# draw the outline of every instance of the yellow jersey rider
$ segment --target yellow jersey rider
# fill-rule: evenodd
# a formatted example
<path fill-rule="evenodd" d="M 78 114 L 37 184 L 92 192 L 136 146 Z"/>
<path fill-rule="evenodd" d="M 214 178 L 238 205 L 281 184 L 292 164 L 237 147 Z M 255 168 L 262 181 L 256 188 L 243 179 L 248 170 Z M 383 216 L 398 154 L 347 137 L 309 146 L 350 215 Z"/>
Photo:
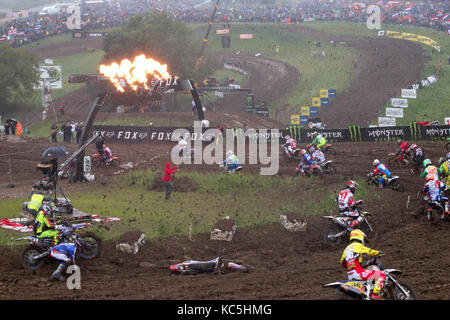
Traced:
<path fill-rule="evenodd" d="M 322 136 L 324 135 L 317 133 L 319 132 L 313 132 L 312 135 L 314 138 L 312 142 L 311 141 L 311 145 L 317 145 L 317 147 L 315 148 L 319 149 L 324 146 L 327 142 L 327 140 Z"/>

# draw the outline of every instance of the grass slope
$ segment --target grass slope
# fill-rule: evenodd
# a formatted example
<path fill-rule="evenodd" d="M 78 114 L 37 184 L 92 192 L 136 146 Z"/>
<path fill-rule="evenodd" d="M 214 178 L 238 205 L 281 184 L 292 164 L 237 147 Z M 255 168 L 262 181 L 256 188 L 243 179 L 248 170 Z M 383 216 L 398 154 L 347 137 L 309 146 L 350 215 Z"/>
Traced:
<path fill-rule="evenodd" d="M 432 121 L 437 120 L 442 124 L 445 117 L 450 117 L 450 65 L 447 58 L 450 54 L 450 37 L 443 32 L 439 32 L 429 28 L 409 26 L 391 25 L 382 25 L 382 30 L 389 30 L 407 32 L 429 37 L 438 42 L 441 48 L 441 52 L 432 53 L 432 47 L 420 44 L 423 47 L 425 56 L 429 59 L 425 65 L 422 79 L 436 73 L 438 64 L 442 59 L 442 63 L 439 81 L 429 86 L 418 91 L 417 99 L 408 99 L 408 107 L 404 112 L 404 119 L 397 118 L 397 125 L 408 125 L 410 122 L 427 120 Z M 368 29 L 365 24 L 337 22 L 321 22 L 317 23 L 306 23 L 305 25 L 309 27 L 318 29 L 325 32 L 340 35 L 352 35 L 372 37 L 377 37 L 376 31 Z M 383 108 L 379 116 L 385 116 L 385 109 Z M 399 92 L 397 98 L 402 94 Z M 389 108 L 389 105 L 384 106 Z"/>

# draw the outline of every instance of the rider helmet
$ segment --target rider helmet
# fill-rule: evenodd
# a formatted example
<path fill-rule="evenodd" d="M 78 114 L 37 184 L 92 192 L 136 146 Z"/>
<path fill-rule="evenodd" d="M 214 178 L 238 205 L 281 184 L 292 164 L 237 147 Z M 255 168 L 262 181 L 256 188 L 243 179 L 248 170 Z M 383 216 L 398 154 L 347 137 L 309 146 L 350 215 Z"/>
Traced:
<path fill-rule="evenodd" d="M 290 138 L 289 134 L 288 136 L 287 134 L 284 138 L 286 139 L 284 140 L 289 140 Z"/>
<path fill-rule="evenodd" d="M 316 131 L 312 133 L 312 137 L 313 135 L 314 137 L 318 135 L 318 131 L 317 133 Z"/>
<path fill-rule="evenodd" d="M 346 187 L 348 190 L 349 188 L 351 192 L 354 193 L 355 193 L 356 189 L 356 187 L 357 183 L 352 180 L 348 181 Z"/>
<path fill-rule="evenodd" d="M 413 150 L 417 149 L 418 146 L 416 144 L 412 144 L 411 147 L 412 151 Z"/>
<path fill-rule="evenodd" d="M 435 175 L 431 174 L 427 174 L 426 179 L 426 181 L 435 180 Z"/>
<path fill-rule="evenodd" d="M 229 150 L 227 153 L 227 157 L 231 156 L 232 154 L 233 156 L 233 151 Z"/>
<path fill-rule="evenodd" d="M 301 156 L 304 156 L 306 152 L 306 150 L 305 149 L 301 149 L 299 152 L 300 157 Z"/>
<path fill-rule="evenodd" d="M 447 160 L 443 157 L 440 157 L 439 160 L 439 165 L 441 165 Z"/>
<path fill-rule="evenodd" d="M 423 165 L 425 169 L 427 166 L 432 164 L 431 160 L 430 159 L 426 159 L 423 161 Z"/>
<path fill-rule="evenodd" d="M 378 166 L 380 163 L 381 162 L 377 159 L 376 158 L 373 162 L 373 166 Z"/>
<path fill-rule="evenodd" d="M 398 139 L 397 142 L 398 145 L 401 145 L 403 141 L 400 139 Z"/>
<path fill-rule="evenodd" d="M 362 231 L 358 229 L 355 229 L 351 231 L 350 236 L 350 241 L 355 240 L 360 241 L 363 245 L 365 240 L 366 236 L 363 231 Z"/>
<path fill-rule="evenodd" d="M 49 205 L 45 203 L 42 206 L 42 210 L 44 215 L 50 214 L 51 213 L 51 209 Z"/>
<path fill-rule="evenodd" d="M 313 153 L 315 150 L 315 148 L 313 147 L 311 147 L 307 150 L 311 153 Z"/>

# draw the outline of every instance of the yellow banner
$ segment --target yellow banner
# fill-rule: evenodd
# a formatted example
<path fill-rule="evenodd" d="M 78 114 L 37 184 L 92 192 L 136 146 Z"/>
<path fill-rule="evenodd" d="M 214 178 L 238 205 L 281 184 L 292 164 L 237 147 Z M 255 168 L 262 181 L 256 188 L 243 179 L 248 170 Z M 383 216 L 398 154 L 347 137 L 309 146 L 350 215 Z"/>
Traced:
<path fill-rule="evenodd" d="M 321 106 L 321 102 L 320 97 L 313 97 L 312 100 L 312 106 L 319 107 Z"/>
<path fill-rule="evenodd" d="M 300 124 L 300 115 L 291 115 L 291 124 L 301 125 Z"/>
<path fill-rule="evenodd" d="M 302 106 L 301 109 L 301 113 L 299 113 L 303 116 L 308 116 L 310 115 L 309 111 L 309 107 L 307 106 Z"/>
<path fill-rule="evenodd" d="M 321 89 L 320 92 L 320 97 L 323 98 L 328 98 L 328 89 Z"/>
<path fill-rule="evenodd" d="M 439 47 L 438 43 L 434 40 L 428 37 L 410 33 L 394 31 L 389 31 L 388 29 L 386 32 L 386 36 L 388 37 L 413 41 L 428 45 L 436 49 Z"/>

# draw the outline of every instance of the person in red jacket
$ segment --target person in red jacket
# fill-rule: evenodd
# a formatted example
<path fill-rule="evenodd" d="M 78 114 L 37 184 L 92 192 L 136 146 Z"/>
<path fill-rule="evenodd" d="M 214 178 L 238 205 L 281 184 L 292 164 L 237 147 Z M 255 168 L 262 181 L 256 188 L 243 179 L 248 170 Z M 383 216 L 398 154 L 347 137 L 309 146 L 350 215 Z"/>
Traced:
<path fill-rule="evenodd" d="M 171 177 L 174 173 L 178 172 L 178 167 L 176 166 L 171 167 L 171 164 L 168 162 L 167 161 L 164 173 L 163 181 L 165 185 L 166 191 L 165 199 L 169 199 L 170 197 L 170 195 L 173 189 L 173 185 L 171 181 Z"/>

